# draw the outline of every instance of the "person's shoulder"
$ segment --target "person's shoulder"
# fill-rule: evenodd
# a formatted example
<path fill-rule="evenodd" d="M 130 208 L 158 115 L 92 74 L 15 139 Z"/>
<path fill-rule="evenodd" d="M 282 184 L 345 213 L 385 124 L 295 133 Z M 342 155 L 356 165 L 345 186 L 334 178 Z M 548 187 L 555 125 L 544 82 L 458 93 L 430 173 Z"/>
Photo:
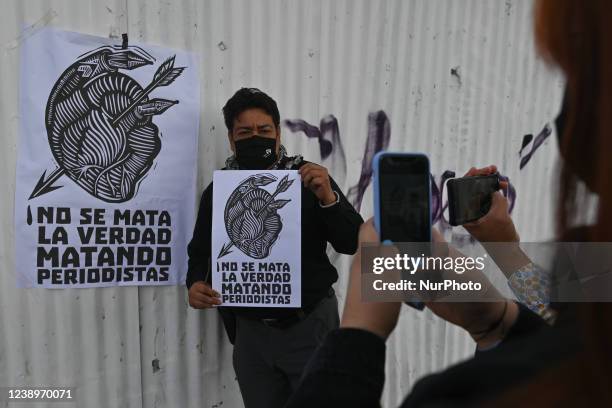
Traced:
<path fill-rule="evenodd" d="M 212 179 L 204 190 L 202 194 L 202 199 L 212 197 L 213 187 L 213 182 Z"/>

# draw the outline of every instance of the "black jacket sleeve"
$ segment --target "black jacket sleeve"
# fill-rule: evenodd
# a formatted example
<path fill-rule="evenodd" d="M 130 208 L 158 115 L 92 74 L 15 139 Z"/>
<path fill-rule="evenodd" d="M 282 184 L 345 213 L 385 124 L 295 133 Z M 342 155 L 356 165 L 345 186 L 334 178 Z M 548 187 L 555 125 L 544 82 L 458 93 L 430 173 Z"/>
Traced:
<path fill-rule="evenodd" d="M 325 226 L 325 236 L 327 241 L 332 245 L 336 252 L 351 255 L 355 253 L 358 247 L 358 237 L 360 225 L 364 222 L 361 216 L 348 201 L 335 181 L 330 175 L 330 182 L 332 190 L 338 194 L 339 198 L 339 202 L 331 207 L 325 208 L 319 207 L 318 209 Z"/>
<path fill-rule="evenodd" d="M 192 239 L 188 245 L 188 269 L 186 281 L 187 288 L 190 288 L 193 283 L 197 281 L 203 281 L 211 283 L 210 264 L 210 260 L 212 221 L 212 182 L 204 191 L 201 198 L 198 214 L 194 230 Z"/>
<path fill-rule="evenodd" d="M 510 389 L 529 380 L 548 367 L 558 364 L 575 347 L 567 342 L 568 337 L 562 334 L 564 330 L 556 330 L 550 327 L 537 315 L 519 303 L 519 314 L 517 320 L 501 343 L 490 350 L 477 352 L 474 358 L 448 368 L 441 372 L 424 377 L 415 384 L 401 406 L 402 408 L 417 407 L 462 406 L 497 406 L 493 403 L 485 404 L 485 401 L 494 401 Z"/>
<path fill-rule="evenodd" d="M 550 338 L 545 339 L 543 350 L 533 346 L 538 342 L 533 337 L 550 329 L 543 320 L 526 308 L 519 305 L 520 311 L 517 321 L 502 343 L 492 350 L 478 353 L 476 357 L 440 372 L 423 378 L 415 385 L 401 407 L 410 407 L 459 405 L 488 398 L 535 374 L 541 368 L 547 366 L 558 358 L 565 345 L 553 346 Z M 378 407 L 384 384 L 385 344 L 381 338 L 365 330 L 343 328 L 331 332 L 309 361 L 299 386 L 285 408 L 316 407 Z"/>

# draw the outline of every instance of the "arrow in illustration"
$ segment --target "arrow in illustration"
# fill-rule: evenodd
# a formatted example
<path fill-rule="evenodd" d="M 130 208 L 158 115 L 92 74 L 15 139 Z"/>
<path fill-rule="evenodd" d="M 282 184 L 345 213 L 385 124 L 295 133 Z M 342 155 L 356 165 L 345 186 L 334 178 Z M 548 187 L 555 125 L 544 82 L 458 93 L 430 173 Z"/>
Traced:
<path fill-rule="evenodd" d="M 152 81 L 143 91 L 118 117 L 113 120 L 112 125 L 115 126 L 146 97 L 150 93 L 157 87 L 170 85 L 183 71 L 186 67 L 174 67 L 175 55 L 165 61 L 157 70 Z M 66 171 L 62 168 L 58 167 L 46 177 L 46 169 L 42 174 L 33 191 L 28 200 L 30 200 L 57 189 L 63 186 L 53 186 L 53 183 L 59 179 Z M 151 109 L 164 112 L 169 106 L 179 102 L 177 101 L 165 101 L 167 104 L 158 103 L 150 105 L 156 105 Z M 151 112 L 142 112 L 146 114 Z"/>
<path fill-rule="evenodd" d="M 53 183 L 61 177 L 65 172 L 64 168 L 58 167 L 46 177 L 46 170 L 42 175 L 36 185 L 29 199 L 35 198 L 51 191 L 61 188 L 63 186 L 53 186 Z M 137 108 L 138 112 L 143 116 L 150 116 L 162 113 L 172 106 L 178 103 L 178 101 L 159 99 L 156 98 L 141 104 Z"/>
<path fill-rule="evenodd" d="M 273 202 L 275 197 L 279 194 L 288 190 L 289 187 L 293 184 L 294 180 L 288 180 L 288 175 L 285 175 L 281 180 L 277 186 L 276 190 L 268 200 L 256 214 L 256 216 L 258 216 Z M 287 203 L 285 201 L 283 205 Z"/>
<path fill-rule="evenodd" d="M 272 195 L 255 215 L 255 217 L 259 216 L 269 205 L 273 203 L 275 197 L 279 194 L 288 190 L 289 187 L 293 184 L 294 180 L 288 180 L 288 175 L 285 175 L 278 184 L 276 189 Z M 222 247 L 218 255 L 218 259 L 230 253 L 231 253 L 231 249 L 234 245 L 233 241 L 222 245 Z M 291 200 L 279 200 L 281 202 L 278 208 L 283 206 Z"/>
<path fill-rule="evenodd" d="M 226 244 L 223 244 L 218 256 L 218 258 L 220 258 L 232 252 L 231 249 L 234 243 L 230 242 Z"/>
<path fill-rule="evenodd" d="M 149 94 L 158 87 L 170 85 L 183 71 L 186 67 L 174 67 L 175 57 L 174 55 L 165 61 L 157 70 L 152 81 L 134 101 L 116 118 L 113 120 L 112 125 L 116 126 L 122 118 L 132 110 Z"/>
<path fill-rule="evenodd" d="M 32 199 L 47 193 L 63 187 L 64 186 L 53 186 L 53 183 L 59 179 L 64 173 L 64 169 L 59 167 L 50 173 L 48 177 L 46 177 L 46 169 L 42 174 L 28 200 Z"/>

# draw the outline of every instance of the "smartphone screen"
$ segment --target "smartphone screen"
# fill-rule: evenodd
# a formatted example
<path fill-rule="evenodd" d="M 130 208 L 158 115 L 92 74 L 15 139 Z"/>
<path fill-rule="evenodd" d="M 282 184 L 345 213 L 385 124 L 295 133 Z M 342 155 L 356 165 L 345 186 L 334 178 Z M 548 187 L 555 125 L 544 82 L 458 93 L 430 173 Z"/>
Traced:
<path fill-rule="evenodd" d="M 491 194 L 499 189 L 499 180 L 498 175 L 465 177 L 449 180 L 447 187 L 449 204 L 449 221 L 451 225 L 462 225 L 476 220 L 487 214 L 491 205 Z"/>
<path fill-rule="evenodd" d="M 430 182 L 429 165 L 427 157 L 423 155 L 395 154 L 386 154 L 380 157 L 379 168 L 379 176 L 380 233 L 382 241 L 389 240 L 393 242 L 429 242 L 431 238 L 430 203 Z"/>

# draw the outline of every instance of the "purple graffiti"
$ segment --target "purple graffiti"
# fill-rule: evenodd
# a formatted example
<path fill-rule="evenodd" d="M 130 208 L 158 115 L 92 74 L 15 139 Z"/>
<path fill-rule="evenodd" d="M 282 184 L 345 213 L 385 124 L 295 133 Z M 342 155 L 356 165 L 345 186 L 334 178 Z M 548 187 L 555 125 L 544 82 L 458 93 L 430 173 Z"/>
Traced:
<path fill-rule="evenodd" d="M 515 188 L 511 182 L 510 181 L 508 177 L 500 174 L 499 177 L 500 181 L 504 181 L 508 182 L 508 187 L 502 189 L 502 194 L 503 192 L 504 197 L 506 197 L 509 203 L 509 205 L 508 210 L 510 214 L 513 211 L 517 197 L 517 193 Z"/>
<path fill-rule="evenodd" d="M 284 124 L 294 133 L 303 132 L 306 137 L 318 139 L 322 162 L 330 167 L 331 174 L 336 176 L 339 184 L 343 184 L 346 176 L 346 159 L 341 141 L 338 122 L 334 115 L 327 115 L 322 119 L 318 128 L 301 119 L 285 120 Z M 362 161 L 361 172 L 358 182 L 348 190 L 347 198 L 359 212 L 364 194 L 371 181 L 373 171 L 372 160 L 376 152 L 388 149 L 391 133 L 389 118 L 384 111 L 381 110 L 368 114 L 368 132 L 365 149 Z M 431 186 L 431 212 L 432 224 L 437 224 L 441 232 L 452 229 L 444 214 L 448 206 L 448 201 L 444 196 L 444 186 L 446 181 L 455 177 L 455 172 L 451 170 L 445 170 L 437 182 L 435 176 L 430 174 Z M 521 169 L 531 156 L 550 134 L 550 128 L 547 124 L 536 138 L 529 153 L 524 156 L 521 161 Z M 503 195 L 509 200 L 509 213 L 513 211 L 517 197 L 516 189 L 506 176 L 500 175 L 500 180 L 508 182 L 508 187 L 502 190 Z M 524 138 L 521 153 L 532 140 L 533 136 L 528 135 Z"/>
<path fill-rule="evenodd" d="M 322 163 L 328 166 L 331 173 L 339 182 L 344 182 L 346 175 L 346 159 L 340 135 L 338 122 L 335 116 L 330 114 L 325 116 L 321 119 L 319 127 L 310 124 L 304 120 L 298 119 L 284 120 L 284 125 L 288 127 L 290 131 L 296 133 L 303 132 L 307 138 L 313 138 L 318 140 Z"/>
<path fill-rule="evenodd" d="M 450 229 L 450 225 L 444 216 L 444 212 L 448 205 L 448 201 L 444 202 L 444 185 L 447 180 L 455 177 L 455 172 L 450 170 L 445 170 L 440 178 L 439 185 L 437 184 L 434 176 L 430 174 L 431 184 L 431 214 L 432 224 L 436 224 L 438 221 L 442 225 L 447 225 Z"/>
<path fill-rule="evenodd" d="M 522 153 L 533 137 L 532 135 L 528 135 L 524 136 L 522 146 L 519 152 L 519 157 L 521 157 L 519 169 L 523 169 L 524 166 L 528 163 L 535 152 L 544 142 L 548 138 L 552 132 L 551 126 L 547 123 L 544 127 L 536 137 L 532 144 L 529 152 L 522 156 Z M 528 137 L 531 136 L 531 138 Z"/>
<path fill-rule="evenodd" d="M 519 151 L 519 156 L 521 156 L 524 150 L 529 144 L 533 139 L 533 135 L 532 134 L 528 134 L 523 136 L 522 145 L 521 143 L 521 148 Z"/>
<path fill-rule="evenodd" d="M 349 189 L 347 194 L 347 198 L 359 212 L 363 196 L 371 181 L 373 172 L 372 161 L 375 154 L 382 150 L 386 150 L 389 144 L 391 131 L 390 126 L 390 122 L 387 115 L 384 111 L 380 110 L 379 111 L 368 114 L 368 134 L 362 163 L 361 174 L 357 184 Z"/>

